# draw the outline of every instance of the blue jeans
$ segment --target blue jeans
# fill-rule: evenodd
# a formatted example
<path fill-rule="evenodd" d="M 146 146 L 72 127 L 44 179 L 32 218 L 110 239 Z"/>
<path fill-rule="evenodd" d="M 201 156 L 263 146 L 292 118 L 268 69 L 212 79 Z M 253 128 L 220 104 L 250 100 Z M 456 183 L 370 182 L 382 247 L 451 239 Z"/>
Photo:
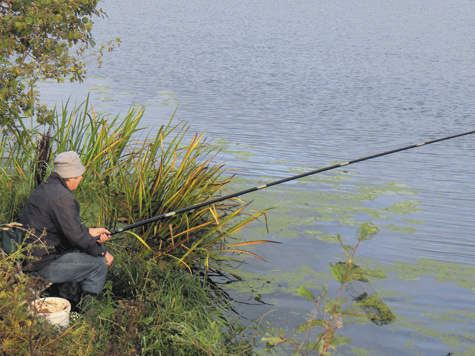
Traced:
<path fill-rule="evenodd" d="M 78 283 L 84 293 L 96 295 L 101 292 L 106 280 L 107 272 L 107 264 L 105 258 L 101 256 L 93 256 L 86 253 L 77 251 L 65 254 L 46 267 L 35 273 L 49 283 L 59 283 L 72 282 L 72 285 Z"/>

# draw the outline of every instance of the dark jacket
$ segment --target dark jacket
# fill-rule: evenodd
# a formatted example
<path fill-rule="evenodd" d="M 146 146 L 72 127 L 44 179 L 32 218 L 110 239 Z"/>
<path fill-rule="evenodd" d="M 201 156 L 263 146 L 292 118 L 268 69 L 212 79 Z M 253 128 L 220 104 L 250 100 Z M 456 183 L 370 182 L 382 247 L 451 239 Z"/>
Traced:
<path fill-rule="evenodd" d="M 34 243 L 32 255 L 40 259 L 33 262 L 31 270 L 36 271 L 47 266 L 56 259 L 76 249 L 94 256 L 105 256 L 106 248 L 89 234 L 89 229 L 82 222 L 80 218 L 80 208 L 79 203 L 67 186 L 64 180 L 56 173 L 52 173 L 48 179 L 39 185 L 33 192 L 22 211 L 20 221 L 27 228 L 34 229 L 34 236 L 30 235 L 27 239 L 27 243 Z M 38 241 L 37 237 L 41 236 L 44 230 L 44 236 Z"/>

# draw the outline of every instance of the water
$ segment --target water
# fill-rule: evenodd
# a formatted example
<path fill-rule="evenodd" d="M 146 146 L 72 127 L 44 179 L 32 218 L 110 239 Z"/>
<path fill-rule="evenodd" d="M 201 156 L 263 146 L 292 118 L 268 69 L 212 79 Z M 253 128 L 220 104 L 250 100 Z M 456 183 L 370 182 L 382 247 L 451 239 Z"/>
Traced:
<path fill-rule="evenodd" d="M 134 4 L 121 0 L 101 2 L 109 18 L 97 21 L 94 29 L 97 42 L 120 37 L 123 45 L 107 56 L 101 69 L 90 67 L 86 83 L 61 85 L 46 83 L 42 86 L 44 100 L 50 103 L 68 99 L 82 101 L 89 91 L 97 110 L 114 114 L 127 111 L 131 104 L 147 105 L 146 119 L 150 126 L 166 122 L 178 106 L 177 116 L 190 124 L 193 132 L 205 131 L 212 142 L 224 144 L 226 148 L 220 157 L 246 181 L 236 190 L 306 171 L 403 146 L 475 129 L 475 2 L 467 0 L 339 1 L 265 1 L 207 0 L 159 1 L 143 0 Z M 294 294 L 299 285 L 280 280 L 277 276 L 307 274 L 308 289 L 319 287 L 318 279 L 309 281 L 307 267 L 316 272 L 325 272 L 329 262 L 341 257 L 339 246 L 316 239 L 312 232 L 353 236 L 357 226 L 354 221 L 368 221 L 371 217 L 358 211 L 351 220 L 341 218 L 322 221 L 318 193 L 349 195 L 352 202 L 344 204 L 336 197 L 330 204 L 340 212 L 356 205 L 381 212 L 392 204 L 409 200 L 415 202 L 416 211 L 403 214 L 390 212 L 388 218 L 373 219 L 382 229 L 372 242 L 362 245 L 358 255 L 379 266 L 388 266 L 389 277 L 375 285 L 397 317 L 396 323 L 385 327 L 369 325 L 345 328 L 354 346 L 370 350 L 371 355 L 417 355 L 474 354 L 475 321 L 459 314 L 473 311 L 474 299 L 475 161 L 473 135 L 350 166 L 349 180 L 332 184 L 322 183 L 317 177 L 276 187 L 251 195 L 258 207 L 277 206 L 269 214 L 270 234 L 263 237 L 276 239 L 284 244 L 254 249 L 269 261 L 248 261 L 245 271 L 262 273 L 280 287 L 260 293 L 274 306 L 242 307 L 245 316 L 256 316 L 271 309 L 270 321 L 290 329 L 302 322 L 313 307 Z M 354 194 L 366 186 L 372 188 L 394 186 L 403 188 L 355 204 Z M 417 281 L 407 280 L 408 269 L 395 270 L 397 261 L 409 263 L 420 271 Z M 262 227 L 245 230 L 246 238 L 267 235 Z M 354 350 L 347 348 L 341 354 L 353 354 Z"/>

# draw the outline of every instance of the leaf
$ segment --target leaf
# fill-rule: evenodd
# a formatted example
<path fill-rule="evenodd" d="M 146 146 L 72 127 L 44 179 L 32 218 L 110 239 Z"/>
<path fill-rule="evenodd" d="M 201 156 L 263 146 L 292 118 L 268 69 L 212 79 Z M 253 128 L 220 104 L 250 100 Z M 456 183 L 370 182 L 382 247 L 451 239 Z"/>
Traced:
<path fill-rule="evenodd" d="M 304 297 L 308 300 L 311 301 L 315 301 L 315 298 L 313 294 L 307 289 L 303 286 L 301 286 L 297 291 L 300 296 Z"/>
<path fill-rule="evenodd" d="M 264 337 L 260 340 L 267 343 L 272 346 L 277 344 L 285 342 L 282 338 L 278 337 Z"/>
<path fill-rule="evenodd" d="M 369 240 L 373 238 L 377 233 L 380 229 L 370 222 L 366 222 L 359 227 L 356 233 L 356 235 L 359 241 Z"/>
<path fill-rule="evenodd" d="M 344 282 L 347 271 L 347 265 L 343 264 L 334 264 L 336 265 L 332 266 L 332 274 L 336 280 L 342 283 Z"/>
<path fill-rule="evenodd" d="M 72 65 L 82 63 L 87 56 L 86 49 L 94 44 L 91 33 L 93 22 L 88 17 L 106 15 L 101 9 L 96 9 L 98 1 L 84 0 L 52 1 L 32 1 L 17 0 L 0 2 L 1 14 L 0 59 L 2 70 L 2 90 L 5 94 L 2 98 L 2 110 L 0 110 L 0 123 L 13 122 L 22 114 L 27 117 L 36 116 L 38 123 L 50 122 L 53 111 L 41 109 L 41 99 L 35 82 L 50 78 L 54 78 L 61 81 L 66 77 L 73 81 L 82 81 L 85 70 L 81 68 L 82 74 L 76 73 Z M 24 91 L 21 82 L 29 82 L 29 90 Z M 73 48 L 80 40 L 82 44 Z M 107 49 L 113 49 L 112 43 Z"/>
<path fill-rule="evenodd" d="M 298 326 L 295 332 L 297 333 L 309 331 L 312 327 L 316 326 L 320 326 L 321 327 L 325 326 L 325 321 L 321 319 L 315 319 L 307 322 Z"/>
<path fill-rule="evenodd" d="M 249 251 L 239 249 L 235 249 L 227 248 L 225 249 L 218 250 L 216 251 L 223 252 L 236 252 L 240 254 L 247 254 L 257 258 L 263 261 L 267 262 L 268 261 L 258 255 Z"/>
<path fill-rule="evenodd" d="M 143 244 L 148 250 L 153 251 L 149 245 L 137 234 L 131 231 L 126 231 L 126 233 L 131 234 L 133 236 Z"/>
<path fill-rule="evenodd" d="M 325 284 L 322 286 L 322 290 L 319 295 L 319 298 L 323 298 L 325 295 L 326 294 L 328 293 L 328 288 L 327 284 Z"/>
<path fill-rule="evenodd" d="M 281 242 L 269 240 L 255 240 L 257 241 L 252 241 L 240 243 L 233 244 L 229 245 L 230 247 L 245 246 L 257 244 L 268 243 L 275 243 L 280 244 Z"/>

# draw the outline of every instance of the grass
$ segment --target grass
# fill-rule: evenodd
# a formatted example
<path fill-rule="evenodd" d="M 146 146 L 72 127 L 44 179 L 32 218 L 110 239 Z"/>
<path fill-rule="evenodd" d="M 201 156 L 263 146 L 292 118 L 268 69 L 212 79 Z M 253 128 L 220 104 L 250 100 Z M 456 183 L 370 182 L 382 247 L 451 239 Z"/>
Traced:
<path fill-rule="evenodd" d="M 35 290 L 40 290 L 44 287 L 41 280 L 21 273 L 13 260 L 19 257 L 20 250 L 14 256 L 0 258 L 0 345 L 0 356 L 27 355 L 175 355 L 179 356 L 208 355 L 252 355 L 252 343 L 248 336 L 250 330 L 235 322 L 230 322 L 226 316 L 227 304 L 215 304 L 215 293 L 199 276 L 186 273 L 175 266 L 161 269 L 150 260 L 141 260 L 140 264 L 133 264 L 124 256 L 120 256 L 109 273 L 109 280 L 106 285 L 104 298 L 93 305 L 89 312 L 72 318 L 68 327 L 61 330 L 28 313 L 28 303 L 36 298 Z"/>

